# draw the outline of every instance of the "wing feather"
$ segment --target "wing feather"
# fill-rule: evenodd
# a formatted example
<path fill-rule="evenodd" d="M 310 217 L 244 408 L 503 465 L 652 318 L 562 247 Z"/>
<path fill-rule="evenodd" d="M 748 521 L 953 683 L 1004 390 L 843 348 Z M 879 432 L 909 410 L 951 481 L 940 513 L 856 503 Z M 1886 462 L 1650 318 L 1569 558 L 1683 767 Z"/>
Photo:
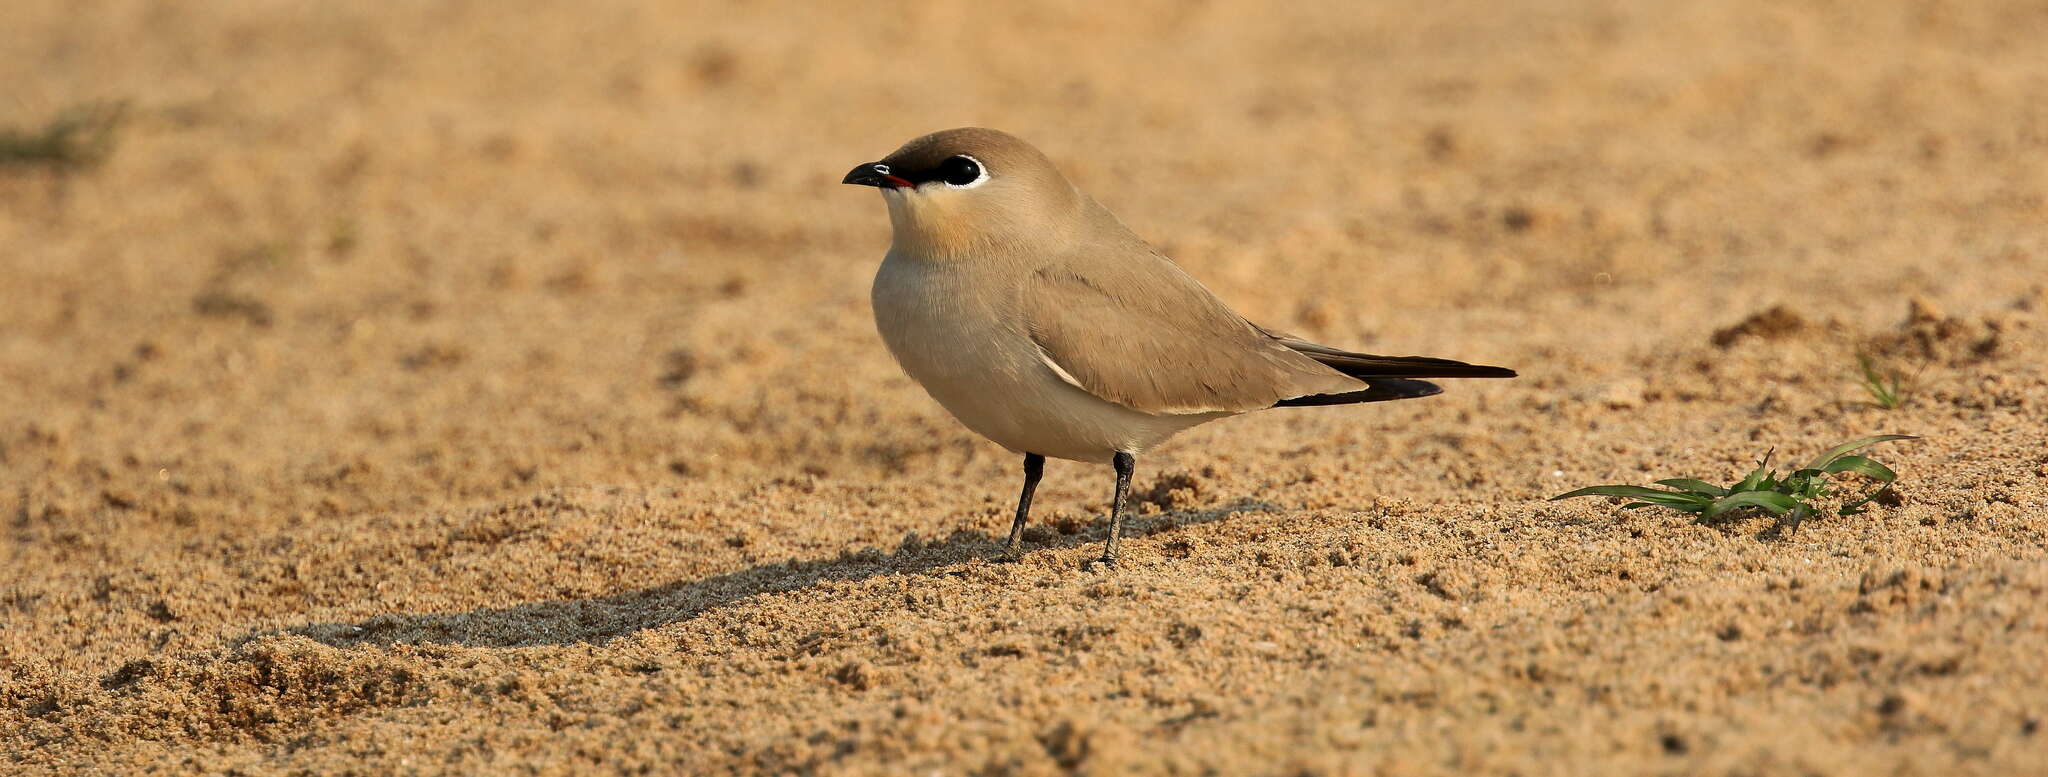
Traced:
<path fill-rule="evenodd" d="M 1186 414 L 1250 411 L 1296 397 L 1362 390 L 1367 386 L 1277 341 L 1235 313 L 1169 260 L 1149 252 L 1137 261 L 1066 262 L 1044 265 L 1028 276 L 1023 284 L 1021 306 L 1030 335 L 1057 376 L 1097 397 L 1149 414 Z"/>

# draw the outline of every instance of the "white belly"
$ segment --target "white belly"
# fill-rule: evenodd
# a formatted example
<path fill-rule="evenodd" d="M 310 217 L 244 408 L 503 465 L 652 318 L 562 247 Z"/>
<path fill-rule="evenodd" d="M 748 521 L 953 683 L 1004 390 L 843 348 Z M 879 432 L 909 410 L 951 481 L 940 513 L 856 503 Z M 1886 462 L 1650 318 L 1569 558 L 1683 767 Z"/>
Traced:
<path fill-rule="evenodd" d="M 903 259 L 892 253 L 876 276 L 872 298 L 879 332 L 901 367 L 966 427 L 1013 451 L 1081 461 L 1108 462 L 1117 451 L 1139 454 L 1181 430 L 1228 414 L 1153 415 L 1100 399 L 1062 380 L 1047 364 L 1008 304 L 1010 288 L 999 279 L 969 275 L 978 269 Z"/>

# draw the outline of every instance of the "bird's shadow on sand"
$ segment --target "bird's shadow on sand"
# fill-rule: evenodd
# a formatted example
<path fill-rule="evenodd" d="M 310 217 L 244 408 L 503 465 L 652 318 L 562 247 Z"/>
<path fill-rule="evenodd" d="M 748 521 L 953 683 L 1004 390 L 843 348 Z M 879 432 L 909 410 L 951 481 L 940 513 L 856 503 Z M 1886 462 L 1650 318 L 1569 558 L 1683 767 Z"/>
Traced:
<path fill-rule="evenodd" d="M 440 644 L 501 648 L 607 642 L 614 638 L 683 621 L 758 596 L 802 589 L 828 581 L 857 581 L 877 576 L 929 574 L 942 568 L 997 557 L 1000 540 L 980 530 L 960 530 L 942 539 L 922 540 L 912 533 L 893 552 L 869 549 L 828 559 L 760 564 L 738 571 L 589 598 L 544 601 L 455 613 L 389 613 L 354 623 L 323 623 L 248 634 L 235 643 L 281 633 L 297 634 L 334 646 L 409 644 Z M 1148 536 L 1217 521 L 1242 512 L 1275 512 L 1278 506 L 1248 499 L 1210 510 L 1168 512 L 1150 516 L 1126 515 L 1125 539 Z M 1105 518 L 1071 534 L 1057 533 L 1043 541 L 1026 543 L 1027 554 L 1103 541 L 1108 524 Z"/>

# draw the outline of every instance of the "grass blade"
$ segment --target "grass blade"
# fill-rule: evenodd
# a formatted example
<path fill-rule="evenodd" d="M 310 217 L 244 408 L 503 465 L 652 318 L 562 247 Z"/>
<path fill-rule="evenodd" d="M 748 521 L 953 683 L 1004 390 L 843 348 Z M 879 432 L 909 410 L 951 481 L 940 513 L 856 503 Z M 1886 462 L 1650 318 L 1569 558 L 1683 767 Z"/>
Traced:
<path fill-rule="evenodd" d="M 1829 463 L 1849 452 L 1874 444 L 1887 441 L 1919 439 L 1912 435 L 1888 434 L 1869 437 L 1842 444 L 1824 453 L 1807 465 L 1806 469 L 1820 469 L 1825 471 Z"/>
<path fill-rule="evenodd" d="M 1703 516 L 1710 519 L 1732 510 L 1752 507 L 1766 510 L 1775 515 L 1782 515 L 1798 507 L 1798 503 L 1791 497 L 1780 493 L 1765 491 L 1744 491 L 1714 500 Z"/>
<path fill-rule="evenodd" d="M 1717 497 L 1726 495 L 1730 493 L 1729 489 L 1711 484 L 1700 480 L 1688 478 L 1672 478 L 1655 481 L 1656 484 L 1687 491 L 1697 492 Z"/>
<path fill-rule="evenodd" d="M 1588 486 L 1572 492 L 1565 492 L 1550 497 L 1553 503 L 1562 498 L 1575 498 L 1575 496 L 1626 496 L 1626 498 L 1639 498 L 1648 502 L 1668 502 L 1673 499 L 1682 502 L 1699 502 L 1706 505 L 1708 498 L 1699 494 L 1686 494 L 1686 492 L 1669 492 L 1643 486 Z"/>
<path fill-rule="evenodd" d="M 1867 457 L 1850 455 L 1840 457 L 1827 465 L 1822 471 L 1828 473 L 1851 472 L 1865 476 L 1886 484 L 1896 481 L 1896 473 L 1888 467 Z"/>
<path fill-rule="evenodd" d="M 1687 495 L 1681 496 L 1647 500 L 1656 506 L 1693 513 L 1701 513 L 1710 506 L 1711 500 L 1705 496 Z"/>
<path fill-rule="evenodd" d="M 1781 523 L 1788 533 L 1796 533 L 1800 526 L 1811 511 L 1807 505 L 1801 503 L 1790 513 L 1789 517 L 1781 517 Z"/>
<path fill-rule="evenodd" d="M 1859 352 L 1857 358 L 1862 377 L 1860 384 L 1880 408 L 1889 410 L 1897 408 L 1903 404 L 1902 385 L 1901 375 L 1894 371 L 1887 375 L 1870 355 Z"/>
<path fill-rule="evenodd" d="M 1757 490 L 1761 482 L 1767 479 L 1769 472 L 1760 462 L 1759 466 L 1751 471 L 1739 482 L 1729 489 L 1733 492 L 1747 492 Z"/>

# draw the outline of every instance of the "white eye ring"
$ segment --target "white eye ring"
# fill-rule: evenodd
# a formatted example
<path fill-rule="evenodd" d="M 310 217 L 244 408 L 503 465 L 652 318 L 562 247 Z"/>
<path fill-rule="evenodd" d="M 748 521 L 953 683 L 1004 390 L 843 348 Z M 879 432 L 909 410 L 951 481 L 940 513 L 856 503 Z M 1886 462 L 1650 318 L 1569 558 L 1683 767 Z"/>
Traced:
<path fill-rule="evenodd" d="M 963 158 L 974 163 L 979 175 L 973 180 L 964 184 L 954 184 L 940 179 L 939 182 L 952 189 L 970 189 L 985 184 L 990 178 L 989 168 L 973 156 L 965 154 L 955 154 L 956 158 Z"/>

